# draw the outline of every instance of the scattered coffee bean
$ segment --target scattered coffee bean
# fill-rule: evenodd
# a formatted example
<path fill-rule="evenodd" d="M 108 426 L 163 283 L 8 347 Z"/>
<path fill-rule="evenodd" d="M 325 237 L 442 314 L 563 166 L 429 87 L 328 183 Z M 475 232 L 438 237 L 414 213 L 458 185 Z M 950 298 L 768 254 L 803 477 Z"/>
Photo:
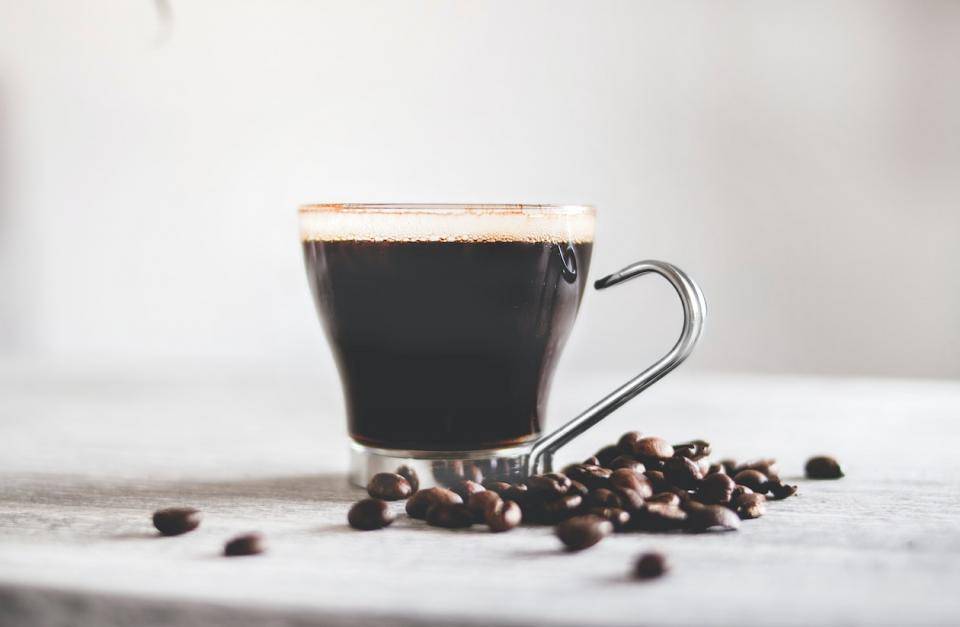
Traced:
<path fill-rule="evenodd" d="M 612 491 L 604 488 L 600 488 L 589 493 L 584 502 L 590 507 L 609 508 L 618 508 L 622 507 L 622 502 L 619 496 Z"/>
<path fill-rule="evenodd" d="M 653 494 L 652 482 L 643 474 L 638 474 L 629 469 L 624 468 L 613 471 L 610 477 L 610 483 L 613 488 L 635 490 L 641 497 L 646 498 Z"/>
<path fill-rule="evenodd" d="M 473 514 L 465 504 L 438 503 L 431 505 L 426 514 L 426 523 L 432 526 L 448 528 L 465 528 L 471 526 L 474 522 L 474 518 Z"/>
<path fill-rule="evenodd" d="M 541 503 L 536 511 L 533 520 L 540 520 L 547 524 L 555 524 L 570 517 L 581 507 L 583 500 L 582 496 L 569 494 Z"/>
<path fill-rule="evenodd" d="M 557 496 L 565 494 L 569 488 L 571 483 L 571 479 L 565 475 L 558 473 L 548 473 L 541 475 L 536 475 L 529 477 L 526 481 L 528 488 L 532 491 L 544 494 L 550 496 Z"/>
<path fill-rule="evenodd" d="M 450 489 L 459 496 L 464 503 L 468 502 L 471 495 L 485 491 L 485 489 L 481 484 L 469 479 L 465 479 L 455 483 L 449 487 Z"/>
<path fill-rule="evenodd" d="M 681 456 L 696 461 L 710 455 L 711 451 L 710 443 L 703 440 L 695 440 L 685 443 L 673 445 L 674 453 L 675 456 Z"/>
<path fill-rule="evenodd" d="M 622 469 L 628 469 L 640 474 L 644 473 L 646 469 L 643 463 L 636 460 L 631 456 L 626 455 L 622 455 L 612 460 L 609 467 L 613 470 Z"/>
<path fill-rule="evenodd" d="M 418 491 L 406 501 L 406 512 L 410 517 L 421 519 L 425 518 L 428 510 L 431 506 L 438 504 L 462 504 L 462 500 L 459 495 L 448 489 L 436 487 Z"/>
<path fill-rule="evenodd" d="M 619 439 L 617 443 L 618 449 L 624 454 L 631 455 L 635 449 L 638 441 L 644 436 L 638 431 L 627 431 Z"/>
<path fill-rule="evenodd" d="M 765 492 L 768 480 L 767 476 L 757 470 L 752 469 L 740 470 L 733 478 L 736 484 L 742 485 L 750 488 L 753 492 L 760 493 Z"/>
<path fill-rule="evenodd" d="M 730 501 L 731 503 L 744 494 L 754 494 L 753 490 L 745 486 L 741 485 L 736 485 L 731 493 L 731 497 Z"/>
<path fill-rule="evenodd" d="M 400 475 L 395 473 L 377 473 L 371 479 L 367 486 L 367 492 L 372 498 L 390 501 L 408 498 L 414 491 L 407 479 Z"/>
<path fill-rule="evenodd" d="M 682 456 L 669 458 L 665 463 L 664 472 L 666 480 L 673 485 L 685 489 L 692 489 L 696 488 L 702 477 L 700 469 L 696 462 Z"/>
<path fill-rule="evenodd" d="M 605 467 L 615 458 L 624 452 L 620 450 L 617 445 L 609 445 L 599 450 L 595 455 L 598 461 L 598 465 Z"/>
<path fill-rule="evenodd" d="M 725 504 L 731 501 L 733 491 L 736 486 L 735 481 L 725 474 L 721 473 L 708 474 L 701 482 L 698 489 L 698 493 L 704 503 L 711 504 Z"/>
<path fill-rule="evenodd" d="M 486 512 L 490 508 L 502 502 L 502 499 L 496 492 L 486 490 L 482 492 L 471 494 L 466 504 L 468 508 L 473 514 L 475 522 L 479 523 L 484 521 Z"/>
<path fill-rule="evenodd" d="M 418 491 L 420 484 L 418 474 L 413 467 L 406 465 L 402 465 L 397 469 L 396 473 L 406 479 L 411 488 L 412 492 Z"/>
<path fill-rule="evenodd" d="M 348 522 L 352 528 L 363 530 L 374 530 L 383 528 L 394 522 L 395 516 L 390 510 L 388 503 L 382 499 L 368 498 L 356 502 L 350 509 L 348 513 Z"/>
<path fill-rule="evenodd" d="M 519 505 L 513 501 L 502 501 L 487 509 L 485 515 L 485 521 L 492 532 L 503 532 L 514 528 L 522 522 L 522 511 Z"/>
<path fill-rule="evenodd" d="M 152 519 L 154 526 L 162 535 L 169 536 L 174 536 L 184 534 L 197 528 L 202 520 L 202 514 L 199 510 L 189 507 L 172 507 L 158 510 L 153 514 Z"/>
<path fill-rule="evenodd" d="M 796 494 L 798 487 L 795 485 L 788 485 L 783 483 L 778 479 L 769 481 L 767 485 L 768 491 L 771 495 L 773 500 L 781 500 L 787 498 Z"/>
<path fill-rule="evenodd" d="M 754 470 L 758 471 L 771 479 L 778 477 L 778 469 L 777 460 L 773 458 L 763 458 L 753 460 L 740 464 L 735 470 L 734 475 L 744 470 Z"/>
<path fill-rule="evenodd" d="M 512 485 L 509 483 L 502 481 L 487 479 L 481 484 L 487 491 L 491 491 L 503 497 L 505 493 L 511 489 Z"/>
<path fill-rule="evenodd" d="M 256 532 L 240 535 L 235 537 L 226 543 L 224 547 L 224 555 L 229 557 L 254 555 L 262 553 L 266 550 L 266 545 L 264 536 Z"/>
<path fill-rule="evenodd" d="M 806 477 L 810 479 L 837 479 L 845 476 L 837 460 L 829 456 L 817 456 L 811 458 L 806 462 L 805 469 Z"/>
<path fill-rule="evenodd" d="M 646 500 L 647 503 L 661 503 L 669 505 L 679 506 L 681 502 L 681 497 L 677 494 L 673 492 L 661 492 L 653 495 Z"/>
<path fill-rule="evenodd" d="M 587 510 L 587 514 L 594 515 L 609 521 L 612 523 L 615 531 L 620 531 L 628 528 L 631 518 L 630 513 L 623 509 L 607 507 L 593 507 Z"/>
<path fill-rule="evenodd" d="M 664 532 L 685 527 L 688 515 L 685 511 L 675 504 L 656 502 L 647 502 L 639 509 L 631 513 L 630 527 L 634 529 L 652 532 Z"/>
<path fill-rule="evenodd" d="M 761 494 L 754 493 L 741 495 L 733 504 L 736 514 L 742 519 L 754 519 L 762 516 L 765 512 L 765 497 Z"/>
<path fill-rule="evenodd" d="M 633 444 L 633 448 L 629 453 L 642 462 L 670 459 L 674 454 L 673 447 L 663 438 L 652 436 L 648 436 L 639 439 Z"/>
<path fill-rule="evenodd" d="M 645 580 L 659 577 L 666 573 L 669 569 L 667 561 L 664 555 L 660 553 L 651 552 L 640 555 L 635 564 L 634 569 L 634 576 L 638 579 Z"/>
<path fill-rule="evenodd" d="M 575 465 L 571 467 L 568 467 L 570 480 L 575 480 L 585 485 L 590 489 L 605 488 L 610 488 L 609 478 L 613 472 L 609 469 L 598 466 L 582 465 Z"/>
<path fill-rule="evenodd" d="M 719 531 L 728 531 L 737 530 L 740 525 L 740 519 L 736 514 L 726 507 L 715 505 L 706 505 L 692 509 L 687 512 L 687 528 L 694 532 Z"/>
<path fill-rule="evenodd" d="M 556 535 L 569 551 L 577 551 L 585 549 L 598 543 L 605 537 L 613 532 L 613 524 L 609 521 L 593 515 L 583 515 L 573 517 L 559 524 L 554 531 Z"/>

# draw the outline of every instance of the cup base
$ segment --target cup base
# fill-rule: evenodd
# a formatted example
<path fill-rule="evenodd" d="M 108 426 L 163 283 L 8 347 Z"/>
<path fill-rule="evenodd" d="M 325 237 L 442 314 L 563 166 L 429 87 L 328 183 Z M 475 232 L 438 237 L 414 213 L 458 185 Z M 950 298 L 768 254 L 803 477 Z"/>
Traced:
<path fill-rule="evenodd" d="M 420 488 L 452 485 L 464 479 L 468 479 L 479 482 L 488 479 L 507 481 L 514 481 L 524 476 L 528 456 L 531 448 L 530 444 L 508 448 L 470 451 L 427 451 L 372 448 L 351 441 L 349 481 L 359 487 L 365 487 L 374 474 L 385 472 L 396 473 L 405 466 L 416 473 Z"/>

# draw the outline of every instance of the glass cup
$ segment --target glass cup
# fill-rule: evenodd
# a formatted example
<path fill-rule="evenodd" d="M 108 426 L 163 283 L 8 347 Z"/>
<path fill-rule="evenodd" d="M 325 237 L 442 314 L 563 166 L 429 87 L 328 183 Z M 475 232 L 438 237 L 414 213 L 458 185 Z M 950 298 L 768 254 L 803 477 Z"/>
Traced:
<path fill-rule="evenodd" d="M 684 307 L 684 326 L 679 341 L 665 357 L 546 437 L 542 430 L 552 376 L 586 290 L 597 212 L 589 206 L 517 205 L 328 204 L 300 207 L 300 232 L 309 284 L 341 377 L 351 440 L 351 481 L 362 486 L 377 472 L 394 472 L 405 466 L 417 473 L 422 487 L 464 479 L 499 478 L 507 480 L 550 469 L 555 451 L 666 374 L 686 358 L 700 336 L 706 305 L 697 285 L 674 265 L 657 261 L 641 261 L 596 282 L 598 290 L 646 273 L 657 273 L 673 283 Z"/>

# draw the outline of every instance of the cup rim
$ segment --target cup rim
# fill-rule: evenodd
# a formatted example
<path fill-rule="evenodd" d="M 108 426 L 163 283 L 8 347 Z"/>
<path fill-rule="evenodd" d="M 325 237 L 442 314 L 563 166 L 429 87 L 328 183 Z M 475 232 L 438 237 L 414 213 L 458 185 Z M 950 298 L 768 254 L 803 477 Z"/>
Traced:
<path fill-rule="evenodd" d="M 298 209 L 299 214 L 316 213 L 422 213 L 507 214 L 555 214 L 578 215 L 596 215 L 595 206 L 584 204 L 479 203 L 309 203 L 301 205 Z"/>

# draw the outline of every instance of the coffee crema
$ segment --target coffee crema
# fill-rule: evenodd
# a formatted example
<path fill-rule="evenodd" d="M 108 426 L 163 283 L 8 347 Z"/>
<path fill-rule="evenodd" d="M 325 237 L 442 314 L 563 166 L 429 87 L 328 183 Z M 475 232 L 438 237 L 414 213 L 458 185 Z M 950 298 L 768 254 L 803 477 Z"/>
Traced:
<path fill-rule="evenodd" d="M 300 226 L 308 280 L 342 379 L 351 437 L 360 444 L 379 448 L 446 451 L 504 448 L 536 439 L 541 430 L 551 379 L 586 288 L 593 238 L 594 216 L 593 208 L 516 205 L 457 207 L 442 205 L 314 205 L 300 208 Z"/>

